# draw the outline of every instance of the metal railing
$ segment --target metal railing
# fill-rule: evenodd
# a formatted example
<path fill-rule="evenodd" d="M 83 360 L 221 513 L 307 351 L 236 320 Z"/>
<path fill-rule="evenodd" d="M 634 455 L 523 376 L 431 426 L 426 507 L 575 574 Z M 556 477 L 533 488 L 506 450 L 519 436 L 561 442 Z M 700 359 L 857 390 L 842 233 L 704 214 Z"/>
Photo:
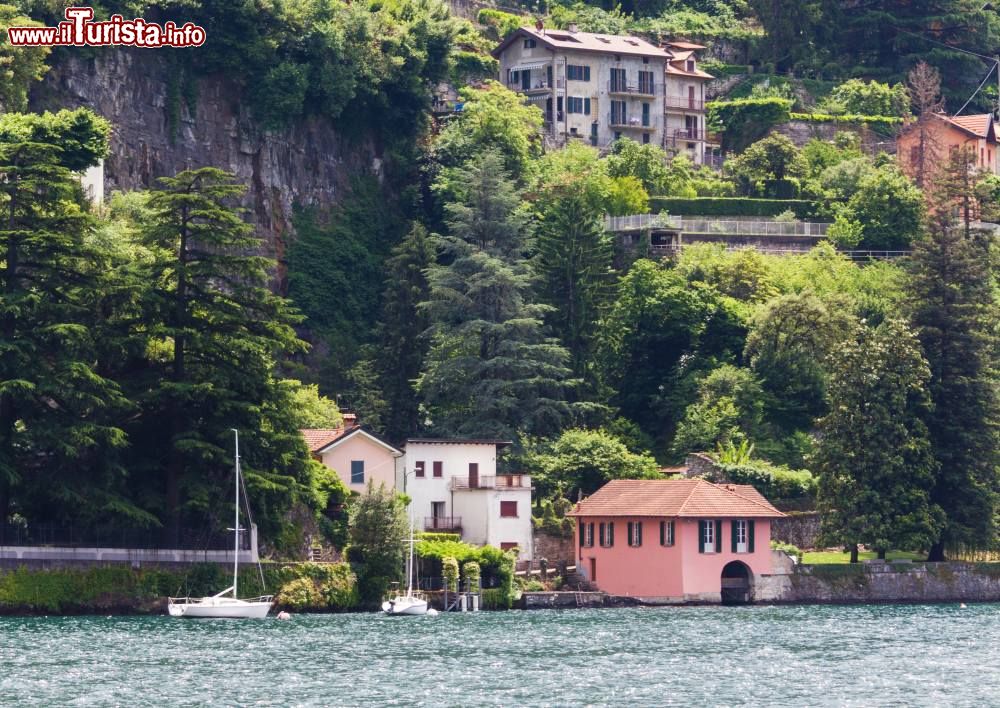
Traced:
<path fill-rule="evenodd" d="M 681 217 L 662 214 L 640 214 L 638 215 L 616 216 L 606 216 L 604 220 L 605 230 L 611 232 L 639 231 L 658 228 L 666 228 L 681 229 Z"/>
<path fill-rule="evenodd" d="M 471 479 L 467 476 L 461 476 L 453 477 L 451 481 L 451 489 L 506 489 L 531 488 L 530 476 L 521 474 L 511 474 L 507 475 L 490 475 L 480 476 L 476 479 Z"/>
<path fill-rule="evenodd" d="M 608 93 L 615 94 L 656 97 L 662 90 L 662 84 L 657 85 L 655 82 L 646 82 L 632 83 L 610 80 L 608 83 Z"/>
<path fill-rule="evenodd" d="M 720 244 L 728 252 L 747 250 L 754 250 L 761 253 L 771 255 L 785 255 L 792 256 L 807 254 L 813 247 L 805 244 L 782 247 L 772 247 L 756 245 L 738 244 Z M 840 252 L 853 261 L 880 260 L 887 260 L 905 257 L 911 255 L 911 251 L 846 250 Z M 678 253 L 682 250 L 700 244 L 692 243 L 684 243 L 680 244 L 663 244 L 650 246 L 651 252 L 661 254 L 673 254 Z"/>
<path fill-rule="evenodd" d="M 664 102 L 666 107 L 698 111 L 704 111 L 704 101 L 697 99 L 679 96 L 666 96 Z"/>
<path fill-rule="evenodd" d="M 614 128 L 624 128 L 646 130 L 653 130 L 656 128 L 651 123 L 651 117 L 647 118 L 647 122 L 643 122 L 642 118 L 638 116 L 634 116 L 630 117 L 626 114 L 612 112 L 608 114 L 609 118 L 609 125 Z"/>
<path fill-rule="evenodd" d="M 30 523 L 26 525 L 7 524 L 0 528 L 0 546 L 24 547 L 39 546 L 70 548 L 127 548 L 193 550 L 231 550 L 233 546 L 232 532 L 200 533 L 183 529 L 175 539 L 167 538 L 161 529 L 94 529 L 77 527 L 73 525 L 44 523 Z M 251 548 L 249 534 L 244 530 L 240 531 L 240 548 L 247 551 Z"/>
<path fill-rule="evenodd" d="M 790 222 L 769 220 L 744 220 L 702 219 L 682 218 L 680 228 L 683 233 L 692 234 L 754 236 L 783 237 L 799 237 L 822 238 L 827 235 L 830 224 L 822 222 L 808 222 L 794 221 Z"/>
<path fill-rule="evenodd" d="M 425 531 L 449 531 L 460 530 L 462 527 L 461 516 L 433 516 L 431 517 L 425 517 L 424 524 Z"/>

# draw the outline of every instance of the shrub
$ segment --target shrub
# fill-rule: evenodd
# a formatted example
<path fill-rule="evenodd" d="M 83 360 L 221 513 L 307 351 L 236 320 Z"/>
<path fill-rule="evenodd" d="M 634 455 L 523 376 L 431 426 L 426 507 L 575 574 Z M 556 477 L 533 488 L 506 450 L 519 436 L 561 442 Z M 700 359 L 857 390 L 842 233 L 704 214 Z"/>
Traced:
<path fill-rule="evenodd" d="M 480 564 L 474 561 L 468 561 L 462 565 L 462 577 L 464 578 L 466 587 L 468 592 L 476 592 L 480 590 Z"/>
<path fill-rule="evenodd" d="M 794 559 L 796 563 L 801 563 L 803 558 L 803 552 L 795 545 L 772 540 L 770 546 L 772 550 L 782 551 Z"/>
<path fill-rule="evenodd" d="M 498 610 L 511 609 L 513 602 L 513 594 L 507 594 L 500 588 L 482 590 L 481 596 L 481 607 L 485 610 Z"/>
<path fill-rule="evenodd" d="M 719 464 L 718 468 L 728 480 L 737 484 L 750 484 L 769 500 L 811 498 L 815 496 L 816 488 L 816 480 L 808 470 L 792 470 L 759 460 L 755 460 L 740 465 L 726 464 Z"/>
<path fill-rule="evenodd" d="M 442 575 L 444 582 L 444 589 L 450 592 L 457 592 L 458 588 L 459 570 L 458 561 L 452 557 L 446 557 L 442 559 Z"/>
<path fill-rule="evenodd" d="M 533 592 L 544 591 L 545 587 L 541 581 L 531 579 L 523 583 L 522 590 L 529 592 Z"/>
<path fill-rule="evenodd" d="M 317 585 L 313 579 L 306 577 L 302 577 L 291 581 L 283 585 L 276 596 L 277 604 L 299 611 L 317 609 L 323 604 L 323 598 Z"/>

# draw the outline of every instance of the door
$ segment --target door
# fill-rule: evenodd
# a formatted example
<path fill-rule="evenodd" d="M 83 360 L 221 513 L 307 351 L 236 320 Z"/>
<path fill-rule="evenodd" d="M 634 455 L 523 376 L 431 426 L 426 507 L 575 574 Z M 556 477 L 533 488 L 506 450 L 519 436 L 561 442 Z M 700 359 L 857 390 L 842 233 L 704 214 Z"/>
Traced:
<path fill-rule="evenodd" d="M 479 487 L 479 478 L 478 463 L 469 463 L 469 487 L 475 489 Z"/>
<path fill-rule="evenodd" d="M 589 581 L 596 584 L 597 578 L 596 558 L 589 558 L 590 571 L 589 576 Z"/>
<path fill-rule="evenodd" d="M 650 120 L 650 103 L 642 103 L 642 124 L 644 127 L 648 127 L 651 125 Z"/>
<path fill-rule="evenodd" d="M 432 512 L 433 528 L 437 529 L 442 527 L 444 523 L 445 513 L 445 501 L 436 501 L 431 503 L 432 505 Z"/>
<path fill-rule="evenodd" d="M 695 95 L 696 90 L 694 86 L 689 86 L 688 89 L 689 109 L 697 109 L 697 103 Z"/>
<path fill-rule="evenodd" d="M 697 116 L 685 116 L 685 129 L 688 139 L 694 139 L 698 138 L 698 129 Z"/>
<path fill-rule="evenodd" d="M 531 74 L 530 70 L 521 70 L 521 79 L 522 89 L 526 90 L 531 88 Z"/>

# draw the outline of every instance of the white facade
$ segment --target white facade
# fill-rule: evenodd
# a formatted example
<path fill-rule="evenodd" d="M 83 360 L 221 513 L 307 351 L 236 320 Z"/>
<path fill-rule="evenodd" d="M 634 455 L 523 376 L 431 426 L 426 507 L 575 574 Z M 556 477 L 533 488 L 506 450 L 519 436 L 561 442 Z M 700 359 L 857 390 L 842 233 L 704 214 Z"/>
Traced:
<path fill-rule="evenodd" d="M 417 530 L 460 533 L 463 541 L 476 545 L 491 545 L 501 548 L 518 547 L 520 560 L 532 559 L 533 541 L 531 517 L 531 485 L 529 475 L 496 473 L 497 450 L 508 444 L 502 441 L 475 441 L 414 439 L 407 442 L 397 487 L 410 496 L 413 522 Z"/>

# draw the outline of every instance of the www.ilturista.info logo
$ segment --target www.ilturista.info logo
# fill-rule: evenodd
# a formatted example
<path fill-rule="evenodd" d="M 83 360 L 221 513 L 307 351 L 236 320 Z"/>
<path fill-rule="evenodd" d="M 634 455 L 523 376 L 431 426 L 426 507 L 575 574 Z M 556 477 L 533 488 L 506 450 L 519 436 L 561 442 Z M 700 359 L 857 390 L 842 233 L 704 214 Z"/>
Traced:
<path fill-rule="evenodd" d="M 93 22 L 94 12 L 91 7 L 70 7 L 65 9 L 66 21 L 60 22 L 57 27 L 9 27 L 7 31 L 9 43 L 14 46 L 112 46 L 117 45 L 152 48 L 163 47 L 194 47 L 203 45 L 206 39 L 205 29 L 190 22 L 180 26 L 170 20 L 162 25 L 145 21 L 141 18 L 126 20 L 120 15 L 112 15 L 108 21 Z"/>

